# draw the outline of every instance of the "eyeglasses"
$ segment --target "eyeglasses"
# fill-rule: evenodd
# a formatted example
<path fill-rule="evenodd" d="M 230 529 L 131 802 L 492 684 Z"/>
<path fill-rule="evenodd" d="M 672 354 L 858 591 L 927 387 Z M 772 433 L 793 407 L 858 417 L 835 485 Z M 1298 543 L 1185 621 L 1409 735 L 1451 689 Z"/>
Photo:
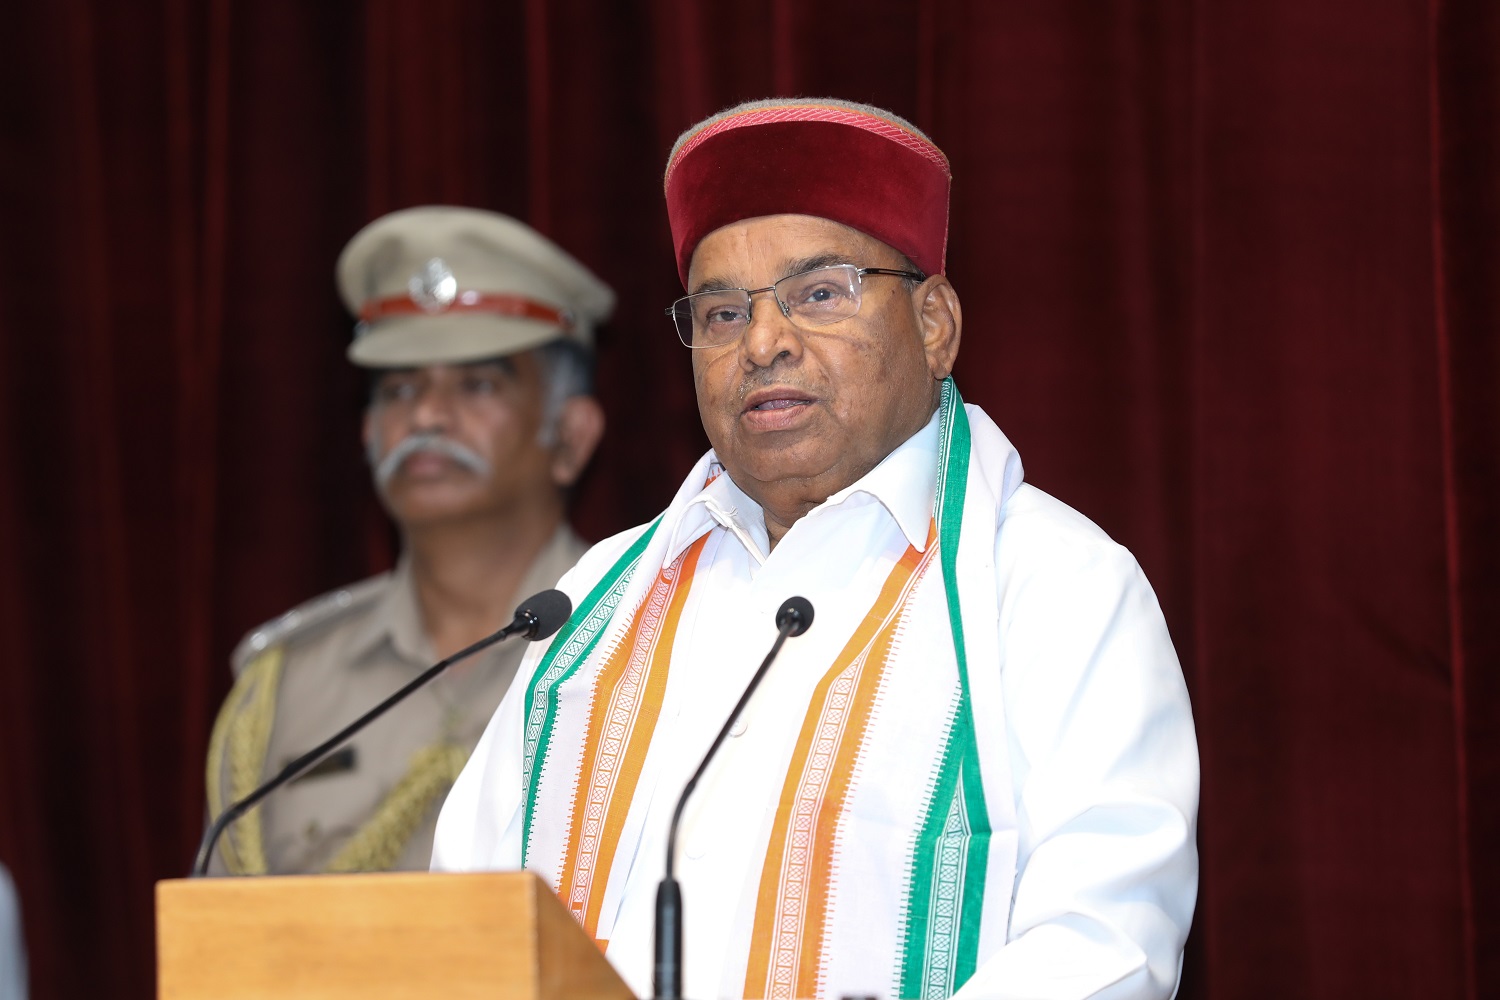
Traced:
<path fill-rule="evenodd" d="M 697 349 L 723 346 L 738 339 L 752 320 L 753 296 L 771 291 L 784 316 L 800 328 L 818 328 L 855 316 L 861 306 L 863 278 L 868 275 L 896 276 L 919 282 L 927 279 L 920 272 L 880 268 L 863 268 L 848 264 L 816 268 L 785 277 L 767 287 L 756 289 L 735 288 L 700 292 L 678 299 L 665 313 L 673 319 L 681 342 L 688 347 Z"/>

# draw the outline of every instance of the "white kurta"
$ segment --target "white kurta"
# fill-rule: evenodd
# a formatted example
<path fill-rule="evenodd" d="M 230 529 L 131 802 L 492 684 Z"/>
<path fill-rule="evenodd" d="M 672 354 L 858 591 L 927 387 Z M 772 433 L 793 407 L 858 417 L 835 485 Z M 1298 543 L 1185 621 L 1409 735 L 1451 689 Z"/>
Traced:
<path fill-rule="evenodd" d="M 1003 733 L 1016 828 L 1016 863 L 1009 919 L 987 920 L 976 971 L 956 997 L 1169 997 L 1175 989 L 1196 893 L 1197 754 L 1186 689 L 1157 601 L 1134 559 L 1082 515 L 1020 481 L 1016 453 L 981 412 L 970 406 L 970 420 L 984 423 L 982 463 L 1017 471 L 1000 511 L 994 542 L 999 662 L 968 667 L 998 673 L 1002 707 L 975 700 L 977 734 Z M 805 515 L 770 552 L 761 509 L 725 475 L 700 488 L 715 460 L 710 452 L 693 471 L 662 520 L 668 563 L 704 534 L 710 535 L 698 563 L 693 612 L 679 626 L 660 717 L 631 807 L 631 856 L 615 858 L 596 937 L 608 942 L 606 955 L 639 996 L 650 996 L 653 908 L 674 801 L 775 636 L 774 613 L 787 597 L 801 594 L 816 608 L 813 628 L 789 641 L 694 794 L 683 818 L 677 874 L 684 896 L 685 992 L 693 997 L 740 996 L 744 971 L 727 960 L 745 934 L 746 889 L 757 877 L 790 746 L 797 738 L 809 692 L 854 630 L 907 547 L 924 548 L 933 509 L 939 433 L 935 419 L 864 478 Z M 514 869 L 522 864 L 522 733 L 526 684 L 512 686 L 442 810 L 433 860 L 435 870 Z M 597 545 L 558 585 L 578 603 L 643 530 L 636 528 Z M 828 993 L 890 995 L 889 968 L 840 969 Z M 542 657 L 538 643 L 519 670 L 523 682 Z"/>
<path fill-rule="evenodd" d="M 27 993 L 27 969 L 26 954 L 22 937 L 20 910 L 13 882 L 6 867 L 0 863 L 0 1000 L 25 1000 Z"/>

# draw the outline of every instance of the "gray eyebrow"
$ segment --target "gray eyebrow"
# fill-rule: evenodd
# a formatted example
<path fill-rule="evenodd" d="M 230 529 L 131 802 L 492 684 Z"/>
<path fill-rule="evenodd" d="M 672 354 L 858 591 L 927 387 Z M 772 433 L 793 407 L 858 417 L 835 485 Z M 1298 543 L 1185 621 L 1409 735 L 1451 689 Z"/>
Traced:
<path fill-rule="evenodd" d="M 701 282 L 689 293 L 694 295 L 705 292 L 730 290 L 740 288 L 726 279 L 718 278 L 710 278 Z"/>
<path fill-rule="evenodd" d="M 783 277 L 789 276 L 818 268 L 852 263 L 847 254 L 830 251 L 788 262 L 783 269 Z"/>
<path fill-rule="evenodd" d="M 847 254 L 831 251 L 826 251 L 812 256 L 790 260 L 783 265 L 781 277 L 785 277 L 822 267 L 852 263 Z M 742 286 L 734 284 L 727 279 L 714 277 L 706 279 L 698 284 L 690 294 L 697 294 L 703 292 L 731 290 L 744 290 Z"/>

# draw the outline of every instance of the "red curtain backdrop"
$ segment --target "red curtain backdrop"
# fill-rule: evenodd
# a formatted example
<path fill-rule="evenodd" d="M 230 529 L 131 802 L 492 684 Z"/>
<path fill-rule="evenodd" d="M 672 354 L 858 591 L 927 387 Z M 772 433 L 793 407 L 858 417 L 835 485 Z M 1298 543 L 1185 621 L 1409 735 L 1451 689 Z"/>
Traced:
<path fill-rule="evenodd" d="M 152 996 L 152 882 L 185 872 L 203 820 L 201 763 L 234 642 L 247 628 L 389 559 L 390 536 L 371 500 L 356 438 L 362 382 L 341 356 L 351 328 L 333 292 L 332 263 L 343 242 L 369 218 L 412 203 L 463 202 L 520 216 L 571 249 L 618 288 L 621 308 L 599 347 L 610 430 L 575 511 L 581 529 L 596 538 L 652 516 L 702 447 L 686 358 L 660 311 L 677 292 L 658 179 L 677 131 L 730 102 L 767 95 L 829 94 L 891 107 L 930 131 L 955 163 L 951 266 L 968 322 L 957 379 L 1022 449 L 1030 480 L 1085 512 L 1137 553 L 1162 598 L 1193 693 L 1203 762 L 1202 883 L 1182 997 L 1500 997 L 1500 531 L 1500 349 L 1500 5 L 1487 0 L 757 0 L 708 5 L 681 0 L 139 0 L 63 0 L 8 7 L 0 33 L 0 853 L 18 879 L 38 999 Z"/>

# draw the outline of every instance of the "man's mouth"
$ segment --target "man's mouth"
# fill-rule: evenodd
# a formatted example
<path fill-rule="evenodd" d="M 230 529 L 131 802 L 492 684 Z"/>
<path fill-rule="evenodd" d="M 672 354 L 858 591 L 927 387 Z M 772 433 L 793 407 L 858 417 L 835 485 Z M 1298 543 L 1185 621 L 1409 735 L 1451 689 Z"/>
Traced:
<path fill-rule="evenodd" d="M 450 456 L 436 452 L 423 450 L 412 453 L 400 463 L 400 468 L 409 472 L 414 471 L 438 469 L 445 470 L 464 467 Z"/>
<path fill-rule="evenodd" d="M 781 389 L 771 389 L 753 393 L 746 400 L 742 412 L 767 412 L 790 409 L 811 404 L 814 400 L 803 393 Z"/>

